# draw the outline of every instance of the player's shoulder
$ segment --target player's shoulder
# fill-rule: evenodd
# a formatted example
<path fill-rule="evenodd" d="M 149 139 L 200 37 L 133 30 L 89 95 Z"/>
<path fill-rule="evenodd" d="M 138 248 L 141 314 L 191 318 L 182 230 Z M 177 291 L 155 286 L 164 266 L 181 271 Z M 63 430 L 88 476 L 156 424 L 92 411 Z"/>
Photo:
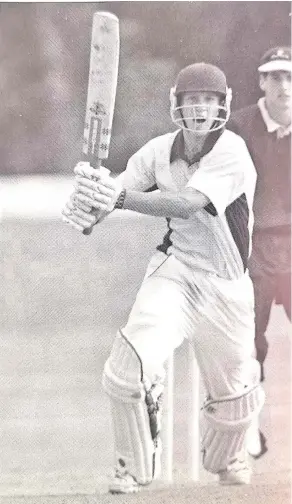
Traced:
<path fill-rule="evenodd" d="M 225 129 L 210 152 L 204 157 L 204 165 L 206 169 L 211 167 L 220 166 L 221 174 L 225 170 L 230 173 L 230 170 L 240 172 L 245 174 L 250 171 L 255 171 L 254 166 L 245 141 L 241 136 L 229 130 Z"/>
<path fill-rule="evenodd" d="M 150 155 L 155 156 L 156 153 L 170 151 L 175 138 L 179 130 L 173 132 L 169 132 L 162 135 L 160 135 L 149 140 L 136 152 L 136 155 L 145 157 Z"/>
<path fill-rule="evenodd" d="M 166 133 L 155 137 L 148 141 L 145 145 L 147 147 L 152 147 L 150 148 L 156 147 L 165 146 L 169 144 L 174 143 L 173 142 L 175 138 L 178 133 L 178 130 L 175 131 Z"/>
<path fill-rule="evenodd" d="M 219 138 L 215 145 L 214 154 L 224 153 L 234 153 L 236 156 L 243 149 L 247 149 L 244 139 L 238 134 L 228 129 L 225 129 L 222 134 Z"/>

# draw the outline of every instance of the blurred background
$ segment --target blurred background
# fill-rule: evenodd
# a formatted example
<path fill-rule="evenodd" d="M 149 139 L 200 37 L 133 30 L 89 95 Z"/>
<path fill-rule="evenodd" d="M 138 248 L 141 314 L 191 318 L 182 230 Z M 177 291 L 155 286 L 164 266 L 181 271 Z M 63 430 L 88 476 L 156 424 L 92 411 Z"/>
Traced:
<path fill-rule="evenodd" d="M 87 88 L 92 15 L 97 10 L 109 10 L 120 17 L 121 39 L 121 58 L 110 157 L 106 165 L 115 172 L 123 171 L 129 156 L 150 138 L 174 128 L 169 117 L 169 91 L 180 68 L 195 61 L 204 60 L 217 64 L 224 70 L 233 89 L 234 109 L 251 103 L 258 98 L 257 69 L 260 56 L 270 46 L 290 43 L 290 2 L 141 2 L 66 3 L 0 3 L 0 118 L 0 446 L 0 496 L 97 493 L 106 488 L 107 478 L 112 472 L 112 437 L 108 401 L 101 387 L 101 374 L 118 327 L 125 323 L 151 254 L 166 232 L 166 220 L 116 211 L 86 238 L 61 222 L 61 210 L 72 189 L 74 164 L 80 159 Z M 268 336 L 270 343 L 266 388 L 267 401 L 262 418 L 262 427 L 269 439 L 270 449 L 267 455 L 256 463 L 255 474 L 269 484 L 290 481 L 291 457 L 291 374 L 289 325 L 280 306 L 274 308 Z M 188 399 L 190 390 L 185 345 L 176 354 L 174 481 L 185 480 L 186 470 Z M 201 468 L 201 482 L 211 479 Z"/>
<path fill-rule="evenodd" d="M 233 89 L 233 109 L 253 102 L 258 97 L 257 68 L 260 56 L 268 48 L 278 44 L 290 44 L 290 1 L 244 2 L 223 1 L 209 2 L 122 2 L 94 3 L 0 3 L 0 51 L 1 63 L 0 86 L 1 91 L 0 110 L 1 123 L 0 146 L 1 159 L 0 174 L 69 174 L 80 157 L 87 86 L 92 16 L 94 10 L 109 10 L 120 17 L 121 37 L 121 60 L 112 141 L 108 168 L 117 172 L 124 170 L 127 158 L 147 140 L 172 128 L 169 116 L 169 90 L 179 69 L 192 62 L 204 60 L 218 65 L 226 72 L 229 84 Z"/>

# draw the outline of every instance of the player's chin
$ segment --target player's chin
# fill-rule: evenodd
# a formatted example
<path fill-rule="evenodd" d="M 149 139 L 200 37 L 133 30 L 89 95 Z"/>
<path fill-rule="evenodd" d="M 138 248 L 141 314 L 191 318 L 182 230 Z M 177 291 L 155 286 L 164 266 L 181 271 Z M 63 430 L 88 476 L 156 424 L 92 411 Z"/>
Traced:
<path fill-rule="evenodd" d="M 196 124 L 195 129 L 196 134 L 201 135 L 205 135 L 209 133 L 210 125 L 205 121 L 204 121 L 200 123 L 197 122 Z"/>

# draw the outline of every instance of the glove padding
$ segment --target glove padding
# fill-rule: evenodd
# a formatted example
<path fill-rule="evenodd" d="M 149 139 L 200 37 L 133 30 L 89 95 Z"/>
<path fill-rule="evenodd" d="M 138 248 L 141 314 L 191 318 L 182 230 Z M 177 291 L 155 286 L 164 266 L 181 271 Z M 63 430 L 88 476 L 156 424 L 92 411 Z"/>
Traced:
<path fill-rule="evenodd" d="M 109 170 L 103 167 L 98 170 L 92 168 L 88 162 L 79 162 L 74 169 L 75 176 L 75 189 L 65 206 L 62 212 L 63 217 L 63 221 L 79 231 L 82 231 L 87 228 L 91 227 L 100 222 L 113 210 L 120 191 L 117 183 L 109 177 Z"/>
<path fill-rule="evenodd" d="M 115 204 L 122 189 L 121 185 L 117 179 L 114 179 L 109 176 L 109 171 L 102 167 L 98 170 L 93 169 L 88 163 L 78 163 L 74 170 L 76 176 L 75 179 L 76 203 L 79 202 L 97 209 L 106 210 L 109 214 L 114 208 Z"/>
<path fill-rule="evenodd" d="M 76 202 L 76 193 L 74 192 L 70 197 L 69 201 L 65 205 L 64 209 L 62 211 L 62 220 L 66 223 L 71 225 L 71 226 L 79 231 L 83 231 L 85 229 L 93 226 L 100 220 L 102 211 L 96 209 L 92 212 L 92 208 L 86 205 L 81 203 L 80 201 Z"/>

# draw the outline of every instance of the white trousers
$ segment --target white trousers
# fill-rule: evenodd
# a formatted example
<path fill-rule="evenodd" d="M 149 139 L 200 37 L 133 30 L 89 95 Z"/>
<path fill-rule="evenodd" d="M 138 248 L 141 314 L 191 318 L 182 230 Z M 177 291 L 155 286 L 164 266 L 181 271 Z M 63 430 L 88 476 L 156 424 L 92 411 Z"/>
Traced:
<path fill-rule="evenodd" d="M 144 373 L 154 383 L 158 377 L 164 375 L 164 363 L 176 348 L 187 338 L 192 344 L 207 394 L 217 398 L 242 391 L 244 386 L 248 386 L 255 382 L 255 374 L 259 373 L 259 366 L 254 357 L 254 299 L 252 283 L 247 273 L 238 279 L 229 280 L 201 271 L 194 271 L 176 259 L 173 255 L 167 256 L 158 251 L 152 258 L 126 325 L 122 332 L 135 348 L 142 361 Z"/>

